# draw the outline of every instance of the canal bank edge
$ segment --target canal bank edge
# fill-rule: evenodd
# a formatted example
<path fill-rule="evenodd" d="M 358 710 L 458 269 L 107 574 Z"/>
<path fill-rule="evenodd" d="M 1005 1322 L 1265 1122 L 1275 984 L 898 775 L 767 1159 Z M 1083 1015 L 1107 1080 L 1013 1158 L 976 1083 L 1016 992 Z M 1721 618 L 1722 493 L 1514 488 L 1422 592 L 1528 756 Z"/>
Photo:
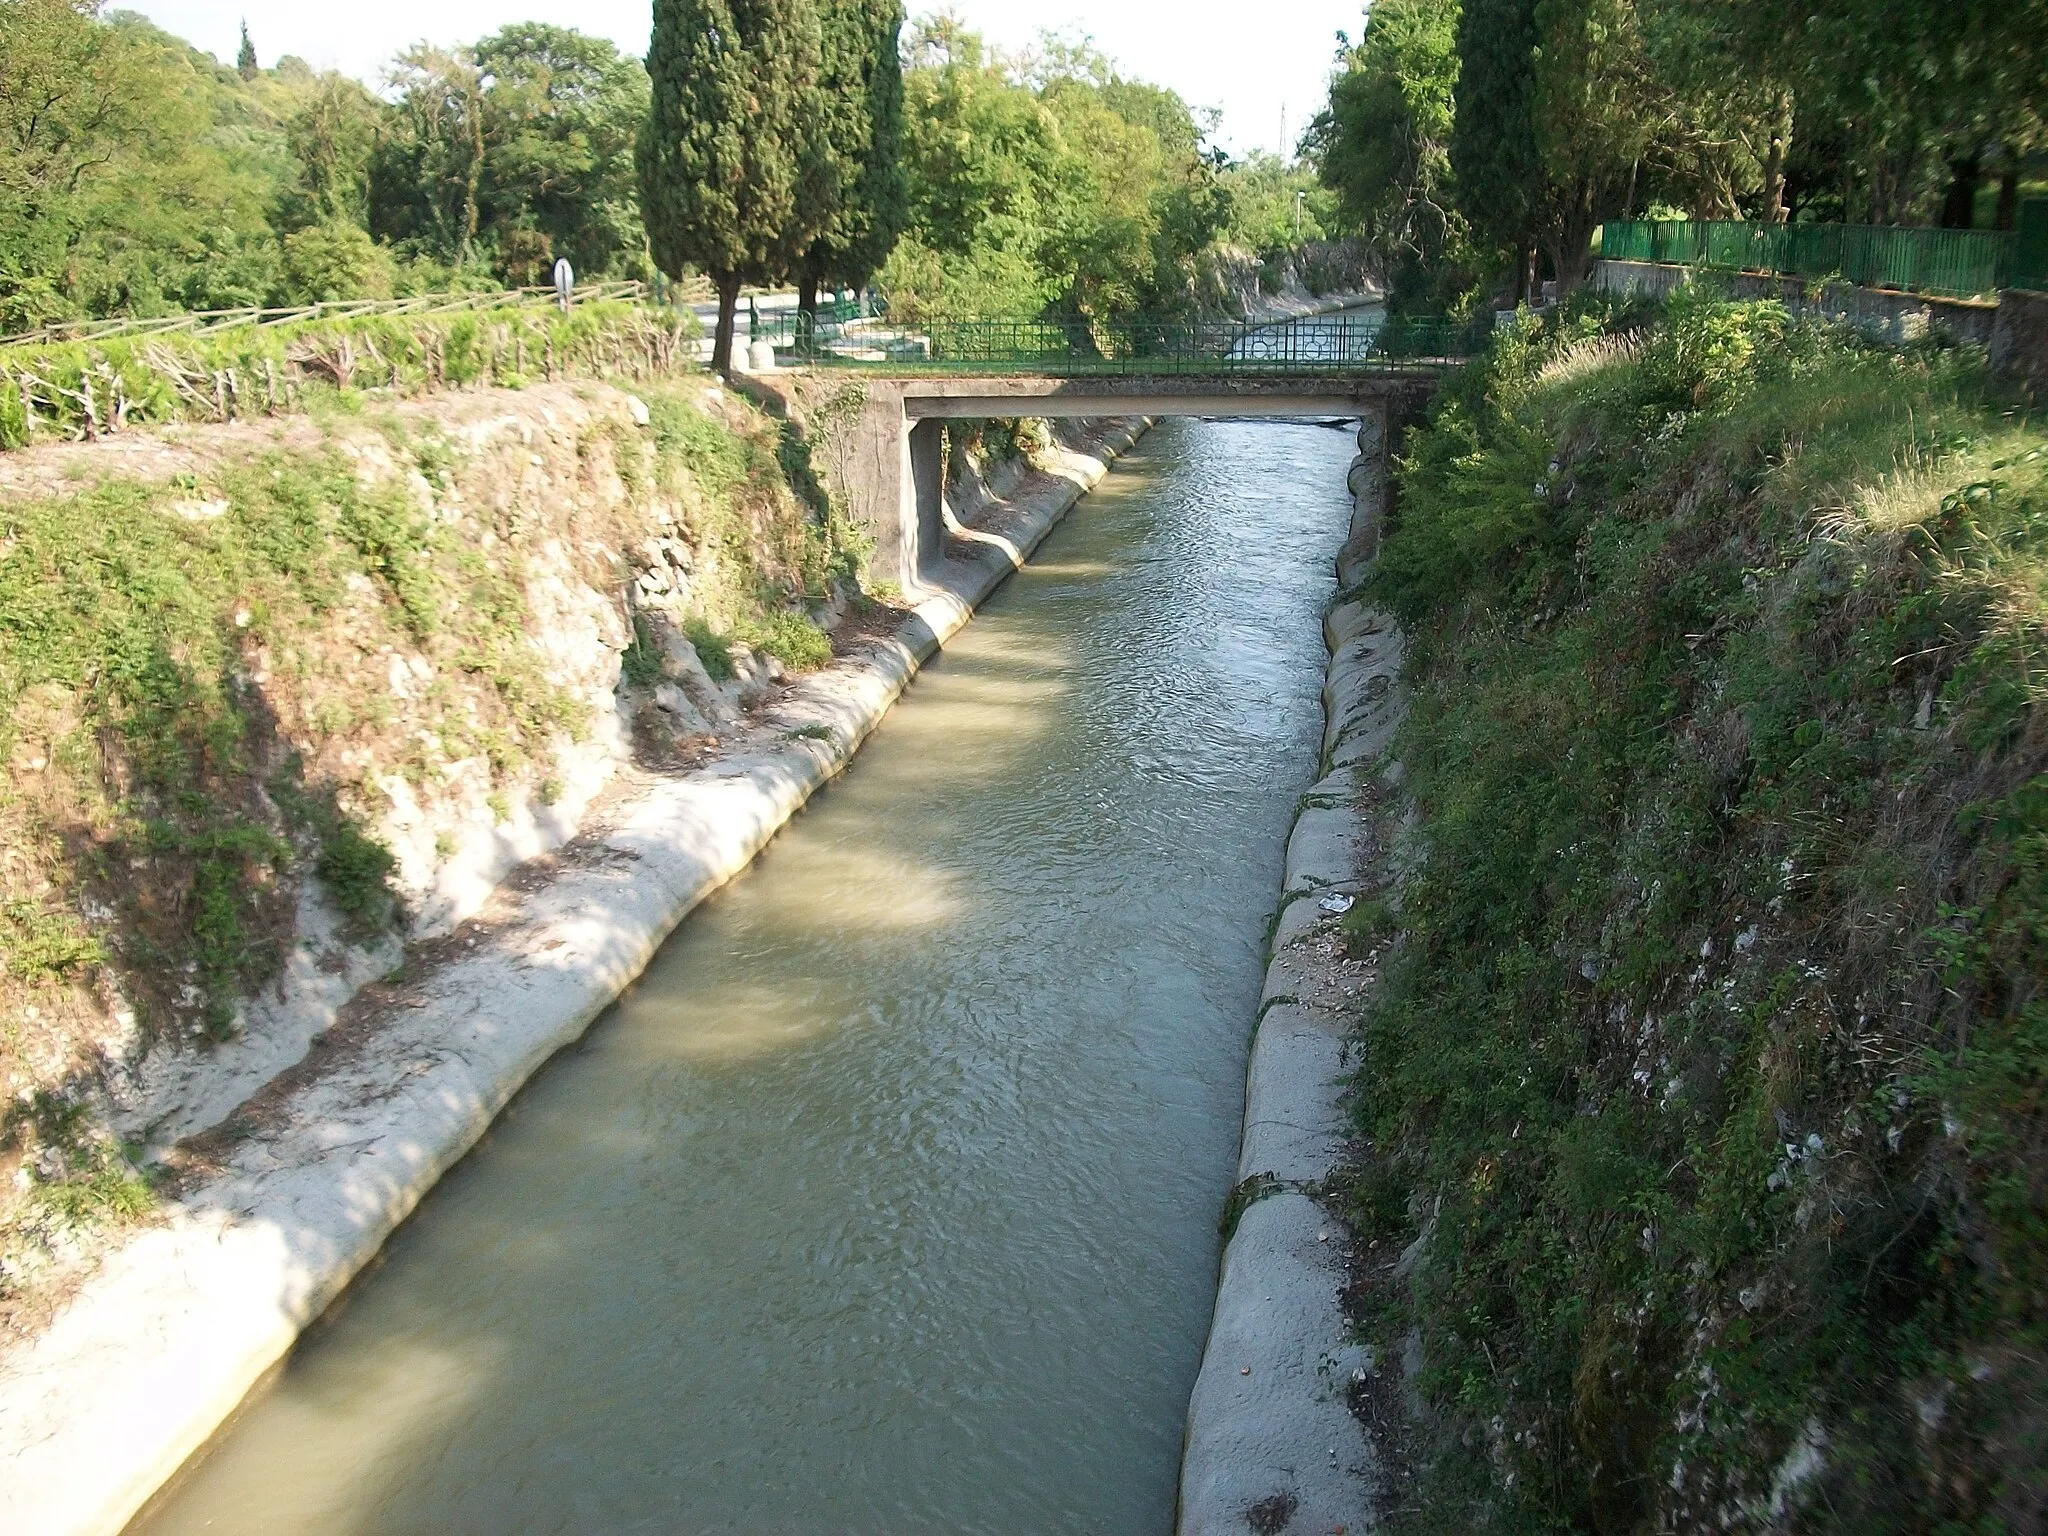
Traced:
<path fill-rule="evenodd" d="M 1374 1364 L 1352 1337 L 1342 1306 L 1350 1235 L 1316 1198 L 1350 1135 L 1342 1084 L 1360 966 L 1346 959 L 1334 920 L 1373 873 L 1357 803 L 1368 775 L 1399 776 L 1380 764 L 1406 707 L 1399 685 L 1403 638 L 1391 618 L 1352 596 L 1375 554 L 1385 499 L 1385 426 L 1368 417 L 1348 479 L 1354 505 L 1349 535 L 1336 563 L 1341 591 L 1324 619 L 1329 661 L 1324 689 L 1323 775 L 1306 794 L 1288 840 L 1281 898 L 1248 1066 L 1241 1150 L 1212 1326 L 1188 1411 L 1177 1523 L 1179 1536 L 1239 1536 L 1247 1530 L 1362 1533 L 1378 1522 L 1379 1456 L 1350 1405 L 1350 1393 Z"/>
<path fill-rule="evenodd" d="M 219 1429 L 448 1169 L 460 1160 L 534 1071 L 589 1028 L 695 905 L 743 869 L 815 792 L 847 764 L 927 658 L 957 631 L 1151 424 L 1138 418 L 1103 424 L 1078 447 L 1058 447 L 1046 468 L 957 536 L 906 621 L 890 636 L 798 683 L 774 713 L 782 735 L 617 806 L 603 831 L 578 839 L 476 944 L 426 976 L 378 1028 L 289 1095 L 289 1115 L 232 1146 L 220 1175 L 187 1197 L 169 1219 L 117 1249 L 43 1334 L 0 1364 L 0 1529 L 46 1536 L 115 1536 Z"/>

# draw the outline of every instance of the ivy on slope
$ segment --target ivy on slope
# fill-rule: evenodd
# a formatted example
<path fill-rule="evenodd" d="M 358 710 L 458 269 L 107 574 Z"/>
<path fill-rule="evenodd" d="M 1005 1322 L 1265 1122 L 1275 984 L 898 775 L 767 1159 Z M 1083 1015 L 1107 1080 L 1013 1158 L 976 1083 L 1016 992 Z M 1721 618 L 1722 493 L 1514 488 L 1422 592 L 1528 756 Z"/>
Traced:
<path fill-rule="evenodd" d="M 1399 508 L 1371 587 L 1409 629 L 1414 704 L 1398 751 L 1423 818 L 1384 985 L 1362 1022 L 1360 1218 L 1382 1247 L 1422 1237 L 1412 1277 L 1364 1326 L 1386 1343 L 1419 1328 L 1427 1415 L 1405 1519 L 1439 1530 L 2024 1530 L 2048 1516 L 2048 733 L 2042 719 L 2048 555 L 2048 432 L 1985 381 L 1979 355 L 1931 347 L 1887 351 L 1763 304 L 1683 294 L 1667 310 L 1525 322 L 1448 388 L 1399 469 Z"/>

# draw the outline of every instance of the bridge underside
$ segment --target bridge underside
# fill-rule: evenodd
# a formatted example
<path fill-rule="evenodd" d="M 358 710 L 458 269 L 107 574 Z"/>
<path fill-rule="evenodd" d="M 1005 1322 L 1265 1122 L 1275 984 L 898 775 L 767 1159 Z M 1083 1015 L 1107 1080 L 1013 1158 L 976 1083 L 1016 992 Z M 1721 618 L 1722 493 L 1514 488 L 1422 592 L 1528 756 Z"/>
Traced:
<path fill-rule="evenodd" d="M 1436 369 L 1381 369 L 1349 375 L 1330 372 L 1212 376 L 938 376 L 865 377 L 867 397 L 857 435 L 841 462 L 842 481 L 876 540 L 875 575 L 914 592 L 924 567 L 943 552 L 945 532 L 943 424 L 948 419 L 1167 417 L 1357 418 L 1378 423 L 1383 436 L 1391 402 L 1428 395 L 1438 382 Z"/>

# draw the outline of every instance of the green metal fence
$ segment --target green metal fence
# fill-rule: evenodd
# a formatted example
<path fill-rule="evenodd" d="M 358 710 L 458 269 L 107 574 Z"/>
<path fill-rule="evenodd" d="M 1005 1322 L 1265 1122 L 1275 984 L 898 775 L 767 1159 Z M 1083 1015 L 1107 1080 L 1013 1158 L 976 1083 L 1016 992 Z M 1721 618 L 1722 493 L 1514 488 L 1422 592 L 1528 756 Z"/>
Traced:
<path fill-rule="evenodd" d="M 1605 258 L 1812 277 L 1836 276 L 1858 285 L 1963 297 L 1986 294 L 2011 285 L 2018 270 L 2020 239 L 2011 232 L 1819 224 L 1764 224 L 1739 221 L 1613 221 L 1603 225 L 1600 255 Z"/>
<path fill-rule="evenodd" d="M 1349 372 L 1436 363 L 1470 356 L 1483 339 L 1483 332 L 1466 322 L 1338 313 L 1270 323 L 1240 321 L 1136 318 L 1110 322 L 1009 318 L 935 320 L 922 330 L 927 350 L 916 361 L 938 370 L 1066 375 L 1103 374 L 1213 375 L 1255 373 Z M 794 361 L 859 365 L 834 349 L 846 332 L 821 320 L 816 335 L 807 339 L 792 322 L 768 326 L 761 331 Z M 900 352 L 888 366 L 903 367 Z"/>

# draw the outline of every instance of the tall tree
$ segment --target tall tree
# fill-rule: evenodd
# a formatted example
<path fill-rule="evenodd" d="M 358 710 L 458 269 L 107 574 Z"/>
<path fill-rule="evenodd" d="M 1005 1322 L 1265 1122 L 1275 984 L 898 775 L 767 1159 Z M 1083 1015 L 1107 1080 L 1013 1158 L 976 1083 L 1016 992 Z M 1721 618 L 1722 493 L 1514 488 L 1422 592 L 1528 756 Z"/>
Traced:
<path fill-rule="evenodd" d="M 370 183 L 372 229 L 377 235 L 423 247 L 467 265 L 474 258 L 481 221 L 481 196 L 485 150 L 484 78 L 472 52 L 419 44 L 400 54 L 388 77 L 397 94 L 395 121 L 372 156 Z"/>
<path fill-rule="evenodd" d="M 729 372 L 740 285 L 787 277 L 824 227 L 830 213 L 830 174 L 820 126 L 808 110 L 822 61 L 819 19 L 812 0 L 656 0 L 648 61 L 652 98 L 649 122 L 636 147 L 643 220 L 655 262 L 673 278 L 694 264 L 712 277 L 720 299 L 712 366 Z"/>
<path fill-rule="evenodd" d="M 1304 140 L 1324 185 L 1337 194 L 1343 216 L 1369 240 L 1385 262 L 1397 297 L 1441 289 L 1439 268 L 1462 231 L 1452 205 L 1450 154 L 1454 95 L 1459 71 L 1456 43 L 1460 0 L 1375 0 L 1358 46 L 1343 46 L 1326 108 L 1313 119 Z"/>
<path fill-rule="evenodd" d="M 1537 231 L 1562 290 L 1575 286 L 1589 268 L 1591 236 L 1602 220 L 1621 210 L 1633 172 L 1649 147 L 1657 99 L 1642 48 L 1634 0 L 1537 0 L 1534 13 L 1538 43 L 1534 73 L 1535 146 L 1538 178 Z"/>
<path fill-rule="evenodd" d="M 236 66 L 238 75 L 245 81 L 253 80 L 261 71 L 245 18 L 240 25 L 240 43 Z"/>
<path fill-rule="evenodd" d="M 649 106 L 647 75 L 638 60 L 623 57 L 610 41 L 536 22 L 509 26 L 477 44 L 476 59 L 485 76 L 485 171 L 482 188 L 483 220 L 494 235 L 499 271 L 514 283 L 542 281 L 555 256 L 567 256 L 578 273 L 594 277 L 639 258 L 641 243 L 632 148 Z"/>
<path fill-rule="evenodd" d="M 801 262 L 799 310 L 814 316 L 819 283 L 859 285 L 885 260 L 908 218 L 908 191 L 902 159 L 903 89 L 899 44 L 903 18 L 902 0 L 824 0 L 821 11 L 821 65 L 813 105 L 825 130 L 835 196 L 830 219 Z"/>
<path fill-rule="evenodd" d="M 288 229 L 342 221 L 361 222 L 366 212 L 370 156 L 377 143 L 382 106 L 360 83 L 335 71 L 320 75 L 299 97 L 299 105 L 285 123 L 285 140 L 299 169 L 299 187 L 282 199 L 280 222 Z"/>
<path fill-rule="evenodd" d="M 1479 241 L 1516 261 L 1518 294 L 1526 297 L 1537 234 L 1537 201 L 1543 170 L 1537 146 L 1535 113 L 1536 101 L 1537 0 L 1465 0 L 1457 26 L 1458 73 L 1449 153 L 1460 207 Z"/>

